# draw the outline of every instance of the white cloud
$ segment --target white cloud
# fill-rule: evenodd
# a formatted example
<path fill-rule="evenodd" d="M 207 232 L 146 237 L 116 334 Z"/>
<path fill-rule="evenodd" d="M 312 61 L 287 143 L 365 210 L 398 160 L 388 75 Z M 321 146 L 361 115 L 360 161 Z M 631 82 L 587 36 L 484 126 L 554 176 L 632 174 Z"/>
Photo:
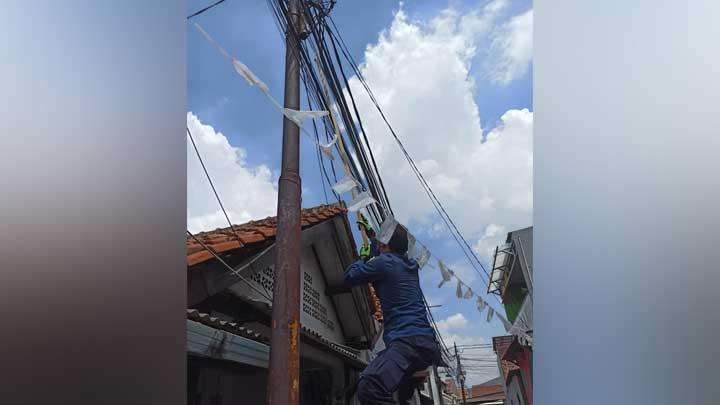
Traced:
<path fill-rule="evenodd" d="M 443 333 L 453 330 L 462 329 L 468 325 L 468 321 L 462 313 L 457 313 L 437 322 L 437 325 L 440 332 Z"/>
<path fill-rule="evenodd" d="M 494 33 L 490 50 L 489 67 L 490 78 L 495 82 L 501 84 L 507 84 L 526 73 L 532 60 L 533 46 L 533 11 L 532 9 L 512 18 Z"/>
<path fill-rule="evenodd" d="M 402 9 L 397 12 L 390 28 L 381 33 L 377 43 L 368 46 L 361 69 L 391 123 L 428 182 L 471 244 L 477 244 L 489 224 L 501 224 L 510 230 L 530 225 L 532 220 L 532 143 L 533 113 L 527 109 L 509 110 L 502 116 L 500 125 L 485 133 L 481 125 L 474 79 L 469 73 L 474 59 L 475 47 L 489 31 L 504 3 L 496 0 L 482 11 L 463 15 L 451 9 L 445 10 L 427 24 L 409 19 Z M 444 226 L 440 227 L 433 207 L 385 125 L 356 78 L 352 78 L 350 83 L 394 210 L 399 220 L 410 225 L 411 229 L 421 230 L 431 236 L 448 236 Z"/>
<path fill-rule="evenodd" d="M 457 313 L 437 322 L 438 328 L 447 347 L 452 351 L 455 344 L 459 346 L 461 361 L 466 368 L 467 382 L 470 385 L 480 383 L 496 377 L 500 374 L 496 366 L 496 356 L 491 347 L 476 346 L 489 343 L 487 339 L 471 333 L 467 333 L 469 322 L 465 316 L 461 313 Z M 464 345 L 477 345 L 472 348 L 463 348 Z"/>
<path fill-rule="evenodd" d="M 187 124 L 208 171 L 231 221 L 235 224 L 274 215 L 277 202 L 277 187 L 270 169 L 263 165 L 252 167 L 246 163 L 246 150 L 231 145 L 226 137 L 211 126 L 203 124 L 192 112 L 187 112 Z M 189 138 L 187 142 L 187 222 L 188 230 L 195 232 L 229 226 L 219 206 Z"/>
<path fill-rule="evenodd" d="M 506 239 L 507 229 L 503 226 L 492 223 L 487 226 L 484 233 L 473 248 L 476 253 L 488 259 L 493 256 L 496 246 L 500 245 L 503 240 Z"/>

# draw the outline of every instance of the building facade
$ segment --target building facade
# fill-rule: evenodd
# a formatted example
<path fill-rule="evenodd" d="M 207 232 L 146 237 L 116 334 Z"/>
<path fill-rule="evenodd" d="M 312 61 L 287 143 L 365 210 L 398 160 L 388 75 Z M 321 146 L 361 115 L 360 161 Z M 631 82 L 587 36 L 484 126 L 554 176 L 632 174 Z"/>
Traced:
<path fill-rule="evenodd" d="M 488 292 L 499 295 L 507 314 L 510 336 L 493 337 L 493 347 L 498 359 L 498 366 L 505 381 L 506 404 L 515 405 L 532 405 L 532 367 L 533 305 L 533 264 L 532 257 L 533 249 L 532 226 L 508 233 L 505 243 L 497 247 L 494 257 Z"/>
<path fill-rule="evenodd" d="M 263 220 L 198 234 L 187 239 L 187 288 L 188 296 L 187 329 L 188 405 L 266 404 L 272 299 L 275 273 L 275 217 Z M 357 258 L 356 247 L 344 207 L 337 204 L 302 210 L 300 369 L 301 373 L 300 399 L 302 404 L 352 404 L 356 400 L 344 392 L 355 383 L 372 356 L 369 350 L 380 335 L 368 287 L 343 288 L 343 271 Z"/>

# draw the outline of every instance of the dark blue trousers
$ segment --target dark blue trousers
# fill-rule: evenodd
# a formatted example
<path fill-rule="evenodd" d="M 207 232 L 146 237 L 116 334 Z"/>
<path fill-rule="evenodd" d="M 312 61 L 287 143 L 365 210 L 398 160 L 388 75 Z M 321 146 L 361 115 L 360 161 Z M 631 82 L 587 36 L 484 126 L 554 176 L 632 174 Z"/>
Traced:
<path fill-rule="evenodd" d="M 400 403 L 405 404 L 411 397 L 418 382 L 411 377 L 416 372 L 424 369 L 436 362 L 439 357 L 439 348 L 433 336 L 411 336 L 392 341 L 385 350 L 381 351 L 378 355 L 362 373 L 358 385 L 357 395 L 361 404 L 368 405 L 396 404 L 393 400 L 393 393 L 397 391 L 399 395 Z"/>

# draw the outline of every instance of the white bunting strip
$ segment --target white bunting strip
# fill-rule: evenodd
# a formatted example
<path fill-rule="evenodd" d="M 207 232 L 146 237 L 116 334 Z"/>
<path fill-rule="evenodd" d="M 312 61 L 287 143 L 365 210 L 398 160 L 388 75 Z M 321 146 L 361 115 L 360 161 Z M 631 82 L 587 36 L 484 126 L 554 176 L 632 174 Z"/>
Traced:
<path fill-rule="evenodd" d="M 348 211 L 355 212 L 371 204 L 376 203 L 376 200 L 372 197 L 366 192 L 362 192 L 357 195 L 355 199 L 353 199 L 348 207 L 347 206 Z"/>
<path fill-rule="evenodd" d="M 236 72 L 244 78 L 248 84 L 258 87 L 281 113 L 296 124 L 305 135 L 314 143 L 320 146 L 316 139 L 302 127 L 303 120 L 307 118 L 317 118 L 328 115 L 329 111 L 303 111 L 284 108 L 270 93 L 268 86 L 244 64 L 238 60 L 232 57 L 198 24 L 194 21 L 194 26 L 206 39 L 212 45 L 226 58 L 231 61 Z M 327 150 L 326 155 L 332 155 Z M 331 145 L 335 143 L 331 142 Z"/>
<path fill-rule="evenodd" d="M 232 62 L 236 72 L 242 76 L 246 80 L 249 85 L 258 87 L 262 91 L 267 94 L 269 90 L 268 86 L 253 73 L 246 65 L 234 58 L 232 58 Z"/>
<path fill-rule="evenodd" d="M 486 321 L 489 322 L 492 320 L 494 313 L 495 312 L 493 308 L 489 306 L 486 318 Z"/>
<path fill-rule="evenodd" d="M 331 141 L 327 144 L 319 144 L 319 148 L 320 146 L 322 153 L 329 159 L 334 161 L 334 157 L 332 153 L 332 149 L 337 142 L 338 138 L 338 136 L 336 133 L 333 137 L 332 141 Z"/>
<path fill-rule="evenodd" d="M 220 45 L 216 43 L 212 37 L 201 27 L 198 23 L 194 22 L 194 25 L 199 32 L 205 37 L 207 41 L 213 45 L 222 55 L 228 59 L 232 60 L 232 58 Z"/>
<path fill-rule="evenodd" d="M 377 233 L 376 238 L 377 241 L 383 244 L 388 244 L 390 241 L 396 229 L 399 224 L 392 215 L 388 215 L 382 223 Z"/>
<path fill-rule="evenodd" d="M 305 119 L 309 119 L 320 118 L 329 114 L 328 111 L 323 110 L 319 111 L 310 111 L 296 110 L 287 108 L 283 108 L 282 111 L 285 116 L 289 119 L 296 123 L 297 127 L 302 127 L 303 122 Z"/>
<path fill-rule="evenodd" d="M 350 191 L 355 188 L 358 187 L 358 183 L 354 179 L 350 177 L 345 177 L 337 182 L 332 188 L 337 194 L 341 194 Z"/>
<path fill-rule="evenodd" d="M 423 246 L 422 247 L 418 255 L 415 259 L 418 262 L 419 268 L 423 268 L 427 263 L 429 260 L 431 255 L 428 249 Z"/>

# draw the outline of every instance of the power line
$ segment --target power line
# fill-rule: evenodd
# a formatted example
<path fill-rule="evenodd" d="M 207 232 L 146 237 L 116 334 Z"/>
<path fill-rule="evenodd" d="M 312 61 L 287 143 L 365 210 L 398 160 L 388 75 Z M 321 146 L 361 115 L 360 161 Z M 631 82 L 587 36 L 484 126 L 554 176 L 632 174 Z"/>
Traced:
<path fill-rule="evenodd" d="M 269 296 L 266 292 L 262 291 L 256 287 L 251 283 L 244 277 L 235 269 L 234 269 L 228 264 L 210 247 L 202 241 L 195 235 L 188 230 L 186 230 L 187 234 L 189 235 L 205 249 L 209 252 L 225 267 L 247 284 L 247 285 L 269 301 L 272 301 L 272 297 Z"/>
<path fill-rule="evenodd" d="M 203 160 L 200 154 L 191 132 L 186 124 L 186 130 L 198 158 L 205 174 L 209 182 L 215 196 L 228 223 L 232 231 L 236 237 L 241 247 L 246 246 L 242 240 L 231 222 L 212 180 L 207 170 Z"/>
<path fill-rule="evenodd" d="M 443 205 L 437 197 L 429 184 L 417 167 L 414 161 L 406 149 L 388 120 L 384 112 L 377 101 L 354 60 L 347 49 L 336 25 L 331 17 L 329 19 L 335 30 L 334 34 L 328 25 L 328 32 L 333 43 L 335 43 L 335 37 L 339 38 L 339 42 L 347 61 L 350 63 L 358 79 L 365 89 L 389 130 L 415 173 L 439 214 L 451 232 L 470 262 L 473 267 L 482 277 L 469 255 L 471 255 L 480 266 L 482 270 L 488 278 L 487 282 L 489 285 L 490 276 L 482 263 L 445 209 Z"/>
<path fill-rule="evenodd" d="M 214 7 L 224 2 L 226 0 L 220 0 L 215 3 L 200 10 L 188 16 L 186 19 L 189 20 L 194 17 L 201 14 Z"/>

